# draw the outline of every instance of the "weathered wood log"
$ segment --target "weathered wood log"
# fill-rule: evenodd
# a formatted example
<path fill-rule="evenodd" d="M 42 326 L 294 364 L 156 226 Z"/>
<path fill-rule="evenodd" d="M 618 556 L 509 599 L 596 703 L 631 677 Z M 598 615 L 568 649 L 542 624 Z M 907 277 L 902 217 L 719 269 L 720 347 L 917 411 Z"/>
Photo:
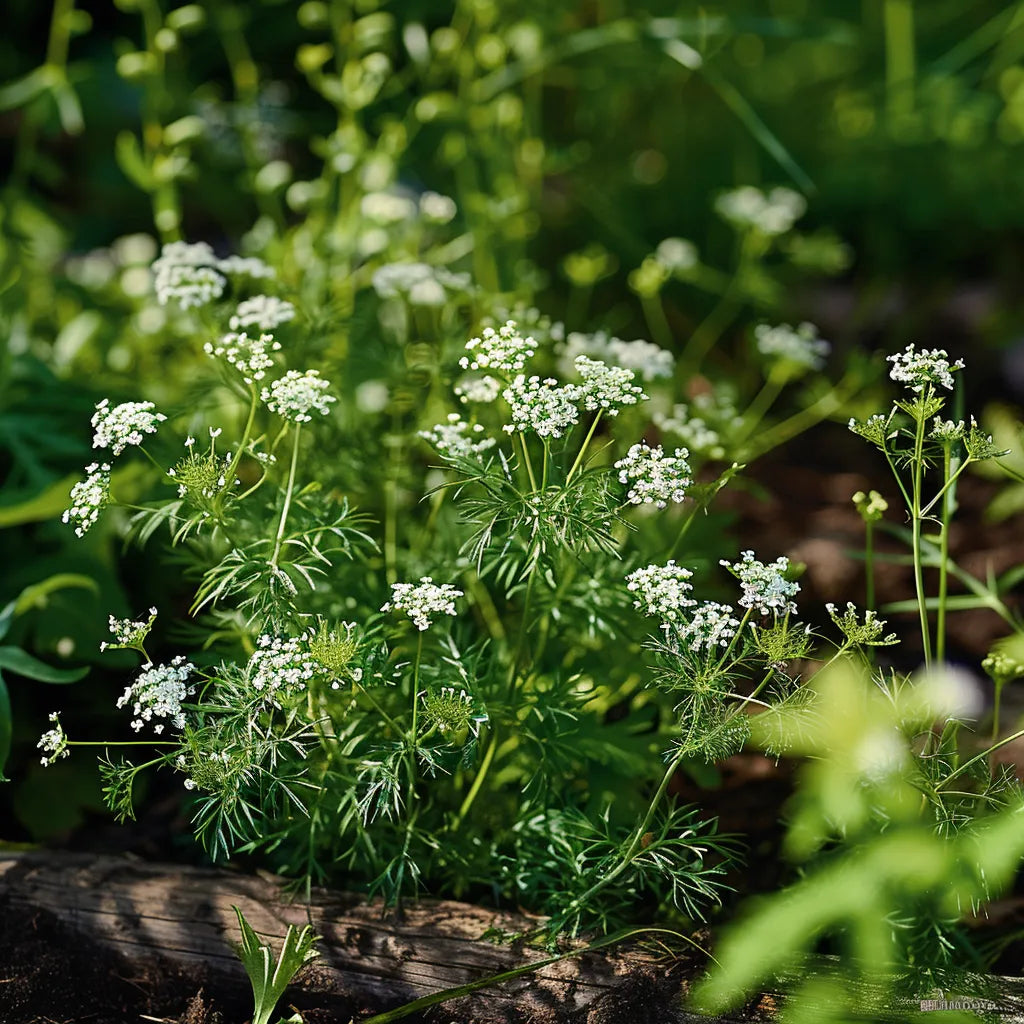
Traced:
<path fill-rule="evenodd" d="M 324 890 L 314 890 L 310 903 L 284 898 L 279 880 L 214 869 L 156 864 L 128 858 L 52 852 L 0 855 L 0 915 L 29 924 L 36 915 L 51 915 L 71 943 L 64 957 L 83 953 L 99 964 L 98 953 L 118 957 L 127 978 L 184 977 L 194 991 L 248 993 L 247 980 L 232 947 L 239 933 L 232 905 L 238 906 L 257 933 L 277 947 L 288 926 L 311 923 L 320 936 L 321 957 L 303 972 L 301 984 L 290 990 L 284 1002 L 317 1010 L 309 1019 L 344 1022 L 546 958 L 546 953 L 519 945 L 489 943 L 485 934 L 522 932 L 532 923 L 523 917 L 451 901 L 424 900 L 408 904 L 400 915 L 383 913 L 381 904 Z M 649 952 L 633 947 L 585 953 L 446 1003 L 417 1019 L 491 1024 L 575 1022 L 593 1024 L 708 1021 L 683 1011 L 681 993 L 686 971 L 677 965 L 671 969 Z"/>

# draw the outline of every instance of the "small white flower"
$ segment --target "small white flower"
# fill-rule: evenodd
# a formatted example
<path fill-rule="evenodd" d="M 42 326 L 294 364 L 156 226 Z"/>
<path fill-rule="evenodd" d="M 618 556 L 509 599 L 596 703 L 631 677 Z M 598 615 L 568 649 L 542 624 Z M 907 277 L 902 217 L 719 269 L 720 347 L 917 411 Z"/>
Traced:
<path fill-rule="evenodd" d="M 675 623 L 681 620 L 683 610 L 693 606 L 697 603 L 686 595 L 693 589 L 689 581 L 693 573 L 671 560 L 662 566 L 653 564 L 636 569 L 626 577 L 627 589 L 634 594 L 634 607 L 641 610 L 646 615 L 660 618 L 664 622 Z"/>
<path fill-rule="evenodd" d="M 204 305 L 220 297 L 226 285 L 226 279 L 216 268 L 219 262 L 208 243 L 173 242 L 164 245 L 160 256 L 153 263 L 154 286 L 158 301 L 162 306 L 175 301 L 184 309 Z"/>
<path fill-rule="evenodd" d="M 619 481 L 628 487 L 626 501 L 632 504 L 654 504 L 659 508 L 665 508 L 669 502 L 680 503 L 686 498 L 686 489 L 692 482 L 689 476 L 688 450 L 676 448 L 674 456 L 666 456 L 660 444 L 652 448 L 644 442 L 632 445 L 625 457 L 614 463 L 614 468 L 619 470 Z"/>
<path fill-rule="evenodd" d="M 330 386 L 329 382 L 320 378 L 318 370 L 309 370 L 303 373 L 291 369 L 284 377 L 272 382 L 269 388 L 262 388 L 261 397 L 271 411 L 297 423 L 311 421 L 311 409 L 326 416 L 329 411 L 329 403 L 338 400 L 326 392 Z"/>
<path fill-rule="evenodd" d="M 473 435 L 478 435 L 484 433 L 484 427 L 479 424 L 471 426 L 460 418 L 459 413 L 450 413 L 445 424 L 438 424 L 428 431 L 419 431 L 417 435 L 428 441 L 440 454 L 450 457 L 472 458 L 477 457 L 497 443 L 493 438 L 483 437 L 475 440 Z"/>
<path fill-rule="evenodd" d="M 744 186 L 719 196 L 715 203 L 715 210 L 729 222 L 742 229 L 755 229 L 768 236 L 776 236 L 788 233 L 806 210 L 806 201 L 799 193 L 784 187 L 776 187 L 766 193 L 752 186 Z"/>
<path fill-rule="evenodd" d="M 258 637 L 256 650 L 251 657 L 246 670 L 247 679 L 253 690 L 263 698 L 266 703 L 280 708 L 279 699 L 284 696 L 293 696 L 305 690 L 309 682 L 317 673 L 317 662 L 308 651 L 302 638 L 281 638 L 265 634 Z"/>
<path fill-rule="evenodd" d="M 146 665 L 137 680 L 125 689 L 115 705 L 120 709 L 131 703 L 134 719 L 131 724 L 136 733 L 155 718 L 167 718 L 175 729 L 182 729 L 185 724 L 185 716 L 181 706 L 183 701 L 195 692 L 195 686 L 188 686 L 188 679 L 196 667 L 181 656 L 177 656 L 168 664 L 156 666 Z"/>
<path fill-rule="evenodd" d="M 760 614 L 796 612 L 796 604 L 791 600 L 801 589 L 797 582 L 786 579 L 785 575 L 789 569 L 789 559 L 782 555 L 769 565 L 755 559 L 753 551 L 741 551 L 741 560 L 733 563 L 723 560 L 719 563 L 739 579 L 743 592 L 739 602 L 742 607 L 757 610 Z"/>
<path fill-rule="evenodd" d="M 698 254 L 697 247 L 688 240 L 676 237 L 670 237 L 661 241 L 656 248 L 655 257 L 663 266 L 672 271 L 685 271 L 693 269 L 698 264 Z"/>
<path fill-rule="evenodd" d="M 535 354 L 535 343 L 532 337 L 523 338 L 518 332 L 516 322 L 509 320 L 496 331 L 490 327 L 484 328 L 480 337 L 471 339 L 466 345 L 466 349 L 472 353 L 471 357 L 463 356 L 459 364 L 463 369 L 482 370 L 491 369 L 508 373 L 521 371 L 525 367 L 526 361 Z"/>
<path fill-rule="evenodd" d="M 86 479 L 73 485 L 70 494 L 70 506 L 62 513 L 62 523 L 75 523 L 75 534 L 82 538 L 98 519 L 100 513 L 110 501 L 110 476 L 111 468 L 109 464 L 93 463 L 85 467 Z"/>
<path fill-rule="evenodd" d="M 560 438 L 578 422 L 579 412 L 577 404 L 581 397 L 580 389 L 574 385 L 557 386 L 558 382 L 552 378 L 541 379 L 537 376 L 526 377 L 519 373 L 502 393 L 509 406 L 512 422 L 502 428 L 508 433 L 532 430 L 542 437 Z"/>
<path fill-rule="evenodd" d="M 425 630 L 432 624 L 432 616 L 439 614 L 456 615 L 455 600 L 463 595 L 462 591 L 449 584 L 434 585 L 431 577 L 422 577 L 418 584 L 408 583 L 395 583 L 391 585 L 392 599 L 381 607 L 381 611 L 403 611 L 420 631 Z"/>
<path fill-rule="evenodd" d="M 144 441 L 144 434 L 156 432 L 157 424 L 168 419 L 164 414 L 153 412 L 154 406 L 153 402 L 128 402 L 110 408 L 109 400 L 105 399 L 96 405 L 96 411 L 91 420 L 94 429 L 93 448 L 111 448 L 114 455 L 119 455 L 128 445 L 141 445 Z"/>
<path fill-rule="evenodd" d="M 575 361 L 575 368 L 582 381 L 578 388 L 579 400 L 583 402 L 584 408 L 590 411 L 603 410 L 611 416 L 617 415 L 621 407 L 635 404 L 648 398 L 642 388 L 633 384 L 634 372 L 623 367 L 613 367 L 584 355 L 579 355 Z"/>
<path fill-rule="evenodd" d="M 929 434 L 930 438 L 941 443 L 951 443 L 962 439 L 967 431 L 967 426 L 964 420 L 956 421 L 944 420 L 936 415 L 933 422 L 933 427 Z"/>
<path fill-rule="evenodd" d="M 457 205 L 450 197 L 431 191 L 425 191 L 419 198 L 419 205 L 420 213 L 424 220 L 428 222 L 441 225 L 449 223 L 457 215 Z"/>
<path fill-rule="evenodd" d="M 817 328 L 812 324 L 805 322 L 794 328 L 787 324 L 772 326 L 761 324 L 755 327 L 754 333 L 758 351 L 766 357 L 790 364 L 794 369 L 805 370 L 818 370 L 824 367 L 826 358 L 831 348 L 830 344 L 818 337 Z"/>
<path fill-rule="evenodd" d="M 48 767 L 60 758 L 69 756 L 68 740 L 59 719 L 59 712 L 53 712 L 48 717 L 49 722 L 54 723 L 54 727 L 41 735 L 36 747 L 44 752 L 40 762 L 44 767 Z"/>
<path fill-rule="evenodd" d="M 567 376 L 573 372 L 578 356 L 583 355 L 632 371 L 645 382 L 672 376 L 675 361 L 672 353 L 650 342 L 640 339 L 628 342 L 600 331 L 590 334 L 570 331 L 560 352 L 559 370 Z"/>
<path fill-rule="evenodd" d="M 204 350 L 208 355 L 223 359 L 240 373 L 245 383 L 251 384 L 264 378 L 267 370 L 274 365 L 274 359 L 270 353 L 280 351 L 281 345 L 268 333 L 263 333 L 257 338 L 251 338 L 245 333 L 232 333 L 225 334 L 218 343 L 208 342 L 204 343 Z"/>
<path fill-rule="evenodd" d="M 250 327 L 256 327 L 262 332 L 269 332 L 284 323 L 291 321 L 295 315 L 295 308 L 293 304 L 275 296 L 257 295 L 240 303 L 229 321 L 229 326 L 233 332 Z"/>
<path fill-rule="evenodd" d="M 963 359 L 950 363 L 945 349 L 923 349 L 919 352 L 915 352 L 915 346 L 911 342 L 904 351 L 887 357 L 887 361 L 893 364 L 890 374 L 891 380 L 908 385 L 912 392 L 921 393 L 928 385 L 937 385 L 950 390 L 953 386 L 953 372 L 964 367 Z"/>
<path fill-rule="evenodd" d="M 262 260 L 254 257 L 244 257 L 233 255 L 217 261 L 216 268 L 224 274 L 240 276 L 246 276 L 257 279 L 264 279 L 276 277 L 274 270 Z"/>

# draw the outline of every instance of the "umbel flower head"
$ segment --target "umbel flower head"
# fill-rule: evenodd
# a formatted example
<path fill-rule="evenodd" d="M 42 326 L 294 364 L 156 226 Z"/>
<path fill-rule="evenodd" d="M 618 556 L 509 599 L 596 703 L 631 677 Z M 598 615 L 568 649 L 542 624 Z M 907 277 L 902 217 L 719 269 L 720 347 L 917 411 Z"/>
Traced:
<path fill-rule="evenodd" d="M 964 367 L 963 361 L 959 359 L 950 364 L 947 352 L 943 349 L 923 349 L 919 352 L 915 351 L 915 346 L 911 342 L 904 351 L 887 357 L 887 361 L 893 364 L 890 373 L 891 380 L 906 384 L 912 391 L 919 394 L 930 385 L 951 389 L 954 383 L 952 373 Z"/>
<path fill-rule="evenodd" d="M 741 560 L 733 563 L 723 560 L 719 563 L 739 579 L 743 592 L 739 602 L 742 607 L 755 610 L 764 615 L 771 613 L 796 612 L 796 605 L 791 599 L 800 591 L 799 583 L 787 579 L 785 574 L 789 571 L 789 559 L 781 555 L 774 563 L 766 564 L 755 559 L 753 551 L 741 551 Z"/>
<path fill-rule="evenodd" d="M 111 466 L 107 463 L 93 463 L 85 467 L 86 479 L 73 485 L 70 495 L 70 506 L 62 513 L 62 522 L 67 523 L 75 523 L 75 534 L 82 538 L 98 519 L 100 513 L 110 501 L 110 478 Z"/>
<path fill-rule="evenodd" d="M 755 229 L 767 236 L 777 236 L 787 233 L 806 210 L 806 202 L 802 195 L 786 187 L 775 187 L 766 193 L 752 186 L 743 186 L 719 196 L 715 203 L 715 209 L 722 217 L 740 229 Z"/>
<path fill-rule="evenodd" d="M 689 616 L 681 619 L 673 624 L 663 626 L 667 638 L 685 645 L 691 652 L 712 651 L 718 647 L 728 647 L 741 623 L 733 614 L 733 609 L 731 605 L 710 601 L 706 601 L 696 606 Z"/>
<path fill-rule="evenodd" d="M 208 342 L 204 343 L 204 351 L 209 355 L 223 359 L 240 373 L 247 384 L 264 379 L 267 370 L 275 364 L 271 352 L 280 351 L 281 345 L 268 333 L 261 333 L 258 337 L 250 338 L 244 331 L 240 333 L 231 332 L 223 336 L 218 343 Z"/>
<path fill-rule="evenodd" d="M 392 598 L 381 607 L 381 611 L 400 611 L 405 613 L 419 630 L 426 630 L 432 625 L 433 617 L 439 614 L 456 615 L 455 600 L 463 595 L 462 591 L 449 584 L 434 585 L 431 577 L 422 577 L 418 584 L 402 582 L 391 584 Z"/>
<path fill-rule="evenodd" d="M 191 244 L 179 241 L 164 245 L 160 256 L 153 262 L 154 286 L 158 301 L 162 306 L 174 301 L 184 309 L 205 305 L 221 296 L 227 283 L 225 278 L 215 267 L 218 261 L 210 246 L 203 242 Z"/>
<path fill-rule="evenodd" d="M 276 327 L 293 319 L 295 315 L 295 308 L 293 304 L 275 296 L 257 295 L 241 302 L 229 321 L 229 326 L 232 331 L 244 330 L 249 327 L 254 327 L 263 332 L 273 331 Z"/>
<path fill-rule="evenodd" d="M 693 589 L 689 581 L 693 573 L 684 567 L 677 565 L 674 560 L 669 560 L 664 566 L 654 564 L 636 569 L 626 577 L 627 588 L 634 596 L 634 606 L 646 615 L 659 618 L 665 623 L 677 623 L 683 619 L 683 610 L 696 605 L 696 601 L 686 595 Z"/>
<path fill-rule="evenodd" d="M 127 687 L 115 704 L 119 708 L 132 704 L 134 718 L 131 724 L 135 731 L 141 731 L 145 723 L 150 722 L 155 718 L 169 720 L 174 728 L 182 729 L 186 723 L 181 704 L 187 697 L 195 692 L 195 687 L 188 685 L 188 679 L 196 667 L 182 656 L 177 656 L 168 664 L 156 666 L 147 665 L 134 683 Z M 165 723 L 160 722 L 153 726 L 155 733 L 161 734 Z"/>
<path fill-rule="evenodd" d="M 157 424 L 166 420 L 166 415 L 153 411 L 155 407 L 153 402 L 127 402 L 111 407 L 108 400 L 104 399 L 96 405 L 96 411 L 91 420 L 94 431 L 93 448 L 111 448 L 114 456 L 119 455 L 127 446 L 143 444 L 145 434 L 155 433 Z"/>
<path fill-rule="evenodd" d="M 296 423 L 307 422 L 312 419 L 311 410 L 326 415 L 329 411 L 329 403 L 338 400 L 333 396 L 326 393 L 330 386 L 328 381 L 321 379 L 317 370 L 308 370 L 304 373 L 294 370 L 289 370 L 284 377 L 272 382 L 269 388 L 263 388 L 261 392 L 261 400 L 265 402 L 270 410 Z"/>
<path fill-rule="evenodd" d="M 674 456 L 666 456 L 660 444 L 652 448 L 644 442 L 632 445 L 625 457 L 614 464 L 614 468 L 619 470 L 619 481 L 628 487 L 626 501 L 632 504 L 654 504 L 659 508 L 665 508 L 669 502 L 680 503 L 685 499 L 686 489 L 692 482 L 689 476 L 688 450 L 676 448 Z"/>
<path fill-rule="evenodd" d="M 816 325 L 805 322 L 794 328 L 787 324 L 772 326 L 761 324 L 755 327 L 754 333 L 758 351 L 766 357 L 788 365 L 794 371 L 817 370 L 823 368 L 831 347 L 829 343 L 819 338 Z"/>
<path fill-rule="evenodd" d="M 60 758 L 69 756 L 68 740 L 59 719 L 59 712 L 53 712 L 48 717 L 49 721 L 55 725 L 49 730 L 44 732 L 37 743 L 37 748 L 43 752 L 40 762 L 46 768 Z"/>
<path fill-rule="evenodd" d="M 632 383 L 635 376 L 632 370 L 621 367 L 610 366 L 602 361 L 593 359 L 585 355 L 580 355 L 575 360 L 575 368 L 581 379 L 578 389 L 584 408 L 590 411 L 602 410 L 615 417 L 622 406 L 633 405 L 648 398 L 642 388 Z"/>
<path fill-rule="evenodd" d="M 145 620 L 134 621 L 129 619 L 117 619 L 114 615 L 109 615 L 109 629 L 114 638 L 113 642 L 101 642 L 100 651 L 123 648 L 143 651 L 144 643 L 154 623 L 158 613 L 154 607 L 149 609 L 149 617 Z"/>
<path fill-rule="evenodd" d="M 490 327 L 484 328 L 480 337 L 474 338 L 467 343 L 466 348 L 472 355 L 461 357 L 459 364 L 463 369 L 482 370 L 490 369 L 509 373 L 515 373 L 523 369 L 527 360 L 535 354 L 535 343 L 532 337 L 523 338 L 518 332 L 516 322 L 510 319 L 496 331 Z"/>
<path fill-rule="evenodd" d="M 459 413 L 450 413 L 445 424 L 438 424 L 428 431 L 419 431 L 418 436 L 426 440 L 443 456 L 451 458 L 477 458 L 484 452 L 496 444 L 495 439 L 488 437 L 476 437 L 484 432 L 484 426 L 477 424 L 471 426 L 460 418 Z"/>
<path fill-rule="evenodd" d="M 317 674 L 317 664 L 306 648 L 303 638 L 277 637 L 265 634 L 257 638 L 257 648 L 252 655 L 246 670 L 247 679 L 254 692 L 262 698 L 265 703 L 280 708 L 280 698 L 288 696 L 294 696 L 305 690 L 308 682 Z"/>
<path fill-rule="evenodd" d="M 552 378 L 526 377 L 519 373 L 502 394 L 509 406 L 512 422 L 503 426 L 503 430 L 510 434 L 516 431 L 532 430 L 541 437 L 560 438 L 578 422 L 579 412 L 577 405 L 580 396 L 576 385 L 557 386 L 558 382 Z"/>

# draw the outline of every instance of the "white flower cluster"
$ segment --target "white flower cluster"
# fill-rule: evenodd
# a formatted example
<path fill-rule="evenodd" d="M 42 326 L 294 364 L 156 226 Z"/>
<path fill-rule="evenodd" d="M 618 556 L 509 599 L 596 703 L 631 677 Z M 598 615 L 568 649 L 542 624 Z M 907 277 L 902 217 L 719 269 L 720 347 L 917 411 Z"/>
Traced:
<path fill-rule="evenodd" d="M 676 623 L 680 621 L 684 609 L 694 606 L 696 602 L 686 595 L 694 588 L 688 581 L 692 576 L 692 572 L 670 560 L 664 566 L 650 565 L 636 569 L 626 577 L 627 589 L 634 594 L 634 607 L 643 611 L 645 615 L 661 618 L 663 622 Z"/>
<path fill-rule="evenodd" d="M 911 342 L 904 351 L 887 357 L 887 361 L 894 363 L 889 375 L 892 380 L 908 385 L 913 392 L 920 393 L 929 385 L 939 385 L 947 389 L 953 389 L 953 372 L 964 367 L 964 362 L 960 359 L 950 364 L 947 352 L 943 349 L 923 349 L 919 352 L 915 352 L 915 346 Z"/>
<path fill-rule="evenodd" d="M 669 270 L 675 272 L 684 272 L 692 269 L 697 266 L 699 259 L 697 247 L 689 240 L 677 237 L 669 237 L 661 241 L 656 248 L 655 255 L 656 260 Z"/>
<path fill-rule="evenodd" d="M 408 583 L 395 583 L 391 585 L 392 599 L 381 607 L 381 611 L 403 611 L 409 618 L 420 631 L 428 629 L 432 623 L 432 616 L 439 614 L 456 615 L 455 600 L 463 596 L 463 592 L 450 584 L 435 585 L 430 577 L 422 577 L 418 584 Z"/>
<path fill-rule="evenodd" d="M 466 349 L 472 353 L 471 357 L 463 356 L 458 363 L 463 369 L 482 370 L 490 369 L 507 372 L 518 372 L 524 368 L 527 360 L 535 354 L 535 343 L 532 337 L 523 338 L 518 332 L 516 321 L 509 320 L 497 330 L 490 327 L 484 328 L 480 337 L 471 339 L 466 345 Z"/>
<path fill-rule="evenodd" d="M 115 704 L 119 708 L 132 704 L 134 718 L 131 724 L 133 729 L 138 732 L 155 717 L 169 719 L 173 728 L 180 729 L 185 726 L 185 716 L 181 706 L 187 696 L 194 694 L 196 687 L 188 685 L 188 679 L 196 667 L 182 656 L 177 656 L 168 664 L 156 666 L 147 665 L 133 684 L 127 687 Z M 165 726 L 162 722 L 153 726 L 155 733 L 161 734 Z"/>
<path fill-rule="evenodd" d="M 215 268 L 218 261 L 209 245 L 203 242 L 192 244 L 181 242 L 173 242 L 164 245 L 160 256 L 153 262 L 154 286 L 159 304 L 165 305 L 172 301 L 176 302 L 184 309 L 204 305 L 221 296 L 226 285 L 226 278 Z"/>
<path fill-rule="evenodd" d="M 535 375 L 528 378 L 519 373 L 503 392 L 503 397 L 509 406 L 512 422 L 503 426 L 505 432 L 533 430 L 541 437 L 560 438 L 578 422 L 579 412 L 577 405 L 580 396 L 578 388 L 573 385 L 557 386 L 558 382 L 552 378 L 542 379 Z"/>
<path fill-rule="evenodd" d="M 670 414 L 655 412 L 653 416 L 654 423 L 664 432 L 674 434 L 682 440 L 691 454 L 713 459 L 724 459 L 727 454 L 727 446 L 743 425 L 743 418 L 737 410 L 733 396 L 720 388 L 696 396 L 690 403 L 677 403 Z"/>
<path fill-rule="evenodd" d="M 173 300 L 185 309 L 204 305 L 222 296 L 226 284 L 225 274 L 243 275 L 258 279 L 273 277 L 275 272 L 261 259 L 233 256 L 218 260 L 209 244 L 203 242 L 191 244 L 179 241 L 164 245 L 160 255 L 153 263 L 154 287 L 159 303 L 164 306 Z"/>
<path fill-rule="evenodd" d="M 687 646 L 691 652 L 710 651 L 717 647 L 728 647 L 735 636 L 741 622 L 733 615 L 733 609 L 731 605 L 708 601 L 699 605 L 690 613 L 689 618 L 678 621 L 671 626 L 664 626 L 668 638 L 670 628 L 672 632 L 672 639 Z"/>
<path fill-rule="evenodd" d="M 93 448 L 111 448 L 114 456 L 119 455 L 128 445 L 141 445 L 144 441 L 144 434 L 155 432 L 159 423 L 167 419 L 166 415 L 152 411 L 155 407 L 153 402 L 126 402 L 111 408 L 109 400 L 105 399 L 96 405 L 96 411 L 91 420 L 94 429 Z"/>
<path fill-rule="evenodd" d="M 59 720 L 59 712 L 53 712 L 48 717 L 49 722 L 54 723 L 54 728 L 44 732 L 37 743 L 37 748 L 43 751 L 40 762 L 44 767 L 48 767 L 60 758 L 69 756 L 70 751 L 67 749 L 68 739 Z"/>
<path fill-rule="evenodd" d="M 723 218 L 741 229 L 753 228 L 768 236 L 776 236 L 788 233 L 806 210 L 806 201 L 800 194 L 786 187 L 775 187 L 766 193 L 753 186 L 744 186 L 720 195 L 715 202 L 715 209 Z"/>
<path fill-rule="evenodd" d="M 268 333 L 261 333 L 258 338 L 250 338 L 247 333 L 232 333 L 225 334 L 218 343 L 206 342 L 203 347 L 206 353 L 213 357 L 223 359 L 240 373 L 247 384 L 264 379 L 267 369 L 274 366 L 274 359 L 270 353 L 280 351 L 282 346 Z"/>
<path fill-rule="evenodd" d="M 500 394 L 502 389 L 501 383 L 495 378 L 489 375 L 477 376 L 466 375 L 454 386 L 454 391 L 462 403 L 490 403 L 496 400 Z"/>
<path fill-rule="evenodd" d="M 825 359 L 831 348 L 829 343 L 819 338 L 816 326 L 806 321 L 794 328 L 787 324 L 772 326 L 761 324 L 755 328 L 754 333 L 758 351 L 766 357 L 788 363 L 793 367 L 805 370 L 820 370 L 825 364 Z"/>
<path fill-rule="evenodd" d="M 595 360 L 585 355 L 579 355 L 575 361 L 575 368 L 582 381 L 577 387 L 579 398 L 587 411 L 602 410 L 615 417 L 621 407 L 649 399 L 642 388 L 632 383 L 636 374 L 631 370 L 607 365 L 604 361 Z"/>
<path fill-rule="evenodd" d="M 476 457 L 496 444 L 495 438 L 486 437 L 474 441 L 473 435 L 484 433 L 484 427 L 479 424 L 471 426 L 460 418 L 459 413 L 450 413 L 445 424 L 438 424 L 428 431 L 419 431 L 418 436 L 425 439 L 442 455 L 451 457 L 470 458 Z"/>
<path fill-rule="evenodd" d="M 149 618 L 145 620 L 134 621 L 129 619 L 117 619 L 114 615 L 109 616 L 109 630 L 115 638 L 113 642 L 101 642 L 100 647 L 101 653 L 107 649 L 126 648 L 141 649 L 154 623 L 158 613 L 155 607 L 149 609 Z"/>
<path fill-rule="evenodd" d="M 97 521 L 100 513 L 110 501 L 110 464 L 93 463 L 85 467 L 87 478 L 73 485 L 70 494 L 70 506 L 62 513 L 62 522 L 67 523 L 75 523 L 75 534 L 81 538 Z"/>
<path fill-rule="evenodd" d="M 290 369 L 284 377 L 272 382 L 269 389 L 264 387 L 261 392 L 261 400 L 265 402 L 271 411 L 297 423 L 311 421 L 310 409 L 327 416 L 330 403 L 338 400 L 333 396 L 325 393 L 330 386 L 329 382 L 320 378 L 318 370 L 309 370 L 304 373 Z"/>
<path fill-rule="evenodd" d="M 247 679 L 253 690 L 267 702 L 279 708 L 279 696 L 292 696 L 305 690 L 308 682 L 317 674 L 318 663 L 306 649 L 302 638 L 282 638 L 264 634 L 257 638 L 257 648 L 252 655 L 246 669 Z"/>
<path fill-rule="evenodd" d="M 430 223 L 441 225 L 449 223 L 453 220 L 457 213 L 457 206 L 454 200 L 449 197 L 433 191 L 424 191 L 419 198 L 419 211 L 424 220 Z"/>
<path fill-rule="evenodd" d="M 234 255 L 217 260 L 216 266 L 222 273 L 239 276 L 246 276 L 256 279 L 266 279 L 275 277 L 275 271 L 262 260 L 254 257 L 242 257 Z"/>
<path fill-rule="evenodd" d="M 360 201 L 360 212 L 364 218 L 380 225 L 388 225 L 398 223 L 410 219 L 417 214 L 417 206 L 409 197 L 386 192 L 372 192 L 365 195 Z"/>
<path fill-rule="evenodd" d="M 755 559 L 753 551 L 741 551 L 741 560 L 733 563 L 723 560 L 719 563 L 732 572 L 740 581 L 743 593 L 739 603 L 742 607 L 755 610 L 764 616 L 770 613 L 795 612 L 797 607 L 791 599 L 801 590 L 797 582 L 786 579 L 785 575 L 789 569 L 789 559 L 781 555 L 773 564 L 766 564 Z"/>
<path fill-rule="evenodd" d="M 644 442 L 632 445 L 625 457 L 614 463 L 614 468 L 619 470 L 619 481 L 628 487 L 626 501 L 634 505 L 654 504 L 659 508 L 665 508 L 669 502 L 680 503 L 686 498 L 685 490 L 692 482 L 689 476 L 690 466 L 687 460 L 689 453 L 685 448 L 677 448 L 673 456 L 666 456 L 660 444 L 652 448 Z"/>
<path fill-rule="evenodd" d="M 640 339 L 628 342 L 599 331 L 592 334 L 570 332 L 562 349 L 559 365 L 561 371 L 567 375 L 571 372 L 579 356 L 585 355 L 632 371 L 645 382 L 672 376 L 675 361 L 672 353 L 650 342 Z"/>
<path fill-rule="evenodd" d="M 468 290 L 471 281 L 467 274 L 454 274 L 443 268 L 436 267 L 420 262 L 404 262 L 383 265 L 374 272 L 372 279 L 373 288 L 381 298 L 405 298 L 413 306 L 437 307 L 445 305 L 449 292 L 460 292 Z"/>
<path fill-rule="evenodd" d="M 262 332 L 270 331 L 284 323 L 291 321 L 295 315 L 295 308 L 293 304 L 279 297 L 260 294 L 239 303 L 234 314 L 230 317 L 229 326 L 233 332 L 250 327 L 256 327 Z"/>

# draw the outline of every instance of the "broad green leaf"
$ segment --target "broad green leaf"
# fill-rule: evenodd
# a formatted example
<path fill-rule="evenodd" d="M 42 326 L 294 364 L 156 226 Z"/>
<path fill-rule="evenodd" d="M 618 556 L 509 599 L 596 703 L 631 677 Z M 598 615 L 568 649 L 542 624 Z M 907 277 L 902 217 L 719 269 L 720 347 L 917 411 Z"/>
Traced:
<path fill-rule="evenodd" d="M 0 505 L 0 528 L 4 528 L 52 519 L 58 516 L 67 506 L 71 488 L 79 479 L 78 475 L 74 474 L 52 484 L 36 496 L 14 505 Z"/>
<path fill-rule="evenodd" d="M 7 669 L 25 677 L 42 682 L 56 684 L 64 684 L 76 682 L 88 674 L 89 668 L 61 669 L 50 666 L 17 647 L 3 645 L 0 649 L 0 669 Z"/>
<path fill-rule="evenodd" d="M 82 574 L 68 573 L 57 573 L 35 584 L 30 585 L 23 590 L 16 600 L 14 615 L 20 615 L 34 607 L 44 607 L 49 594 L 59 590 L 73 588 L 88 589 L 99 594 L 99 586 L 93 578 Z"/>

